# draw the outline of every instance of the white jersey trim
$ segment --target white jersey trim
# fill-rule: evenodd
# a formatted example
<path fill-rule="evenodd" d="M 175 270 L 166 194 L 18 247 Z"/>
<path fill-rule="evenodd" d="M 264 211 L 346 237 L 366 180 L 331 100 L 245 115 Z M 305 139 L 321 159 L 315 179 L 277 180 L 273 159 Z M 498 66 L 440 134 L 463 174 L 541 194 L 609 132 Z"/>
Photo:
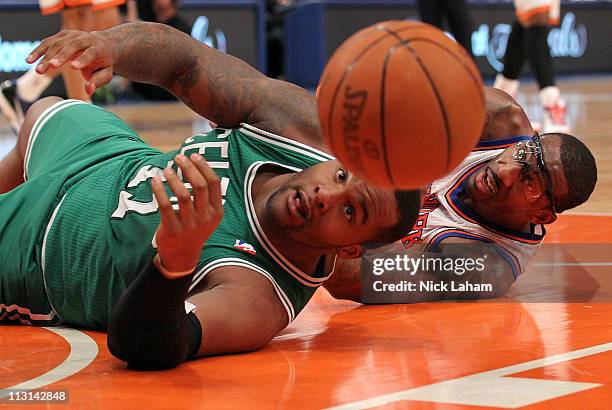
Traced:
<path fill-rule="evenodd" d="M 320 278 L 314 277 L 304 272 L 288 260 L 282 254 L 267 237 L 257 218 L 251 194 L 251 189 L 257 170 L 264 164 L 280 166 L 297 172 L 299 169 L 273 162 L 262 162 L 254 162 L 247 171 L 245 181 L 244 193 L 247 210 L 247 214 L 251 227 L 257 238 L 269 255 L 286 271 L 301 283 L 310 287 L 318 287 L 329 278 L 332 274 Z"/>
<path fill-rule="evenodd" d="M 329 154 L 305 144 L 260 129 L 251 125 L 245 123 L 241 123 L 238 129 L 243 133 L 248 136 L 270 144 L 278 146 L 310 157 L 323 162 L 326 161 L 333 160 L 336 158 Z"/>
<path fill-rule="evenodd" d="M 278 284 L 270 273 L 257 265 L 243 259 L 237 258 L 221 258 L 207 264 L 203 267 L 195 274 L 189 289 L 190 293 L 208 273 L 217 268 L 228 266 L 237 266 L 247 268 L 260 274 L 270 281 L 287 314 L 289 323 L 295 319 L 295 310 L 290 298 L 286 295 L 284 291 Z"/>
<path fill-rule="evenodd" d="M 64 109 L 77 104 L 85 104 L 85 102 L 78 100 L 62 100 L 45 109 L 38 117 L 33 126 L 30 133 L 24 157 L 24 181 L 28 181 L 28 168 L 33 146 L 45 124 L 56 114 Z"/>
<path fill-rule="evenodd" d="M 47 295 L 47 299 L 52 310 L 52 313 L 59 318 L 61 323 L 61 318 L 58 314 L 56 310 L 51 302 L 49 297 L 49 293 L 46 281 L 45 272 L 46 263 L 45 261 L 46 255 L 47 241 L 49 233 L 57 216 L 57 214 L 63 202 L 66 197 L 65 193 L 58 205 L 55 208 L 47 225 L 43 239 L 42 247 L 41 252 L 41 260 L 40 264 L 42 272 L 45 291 Z"/>

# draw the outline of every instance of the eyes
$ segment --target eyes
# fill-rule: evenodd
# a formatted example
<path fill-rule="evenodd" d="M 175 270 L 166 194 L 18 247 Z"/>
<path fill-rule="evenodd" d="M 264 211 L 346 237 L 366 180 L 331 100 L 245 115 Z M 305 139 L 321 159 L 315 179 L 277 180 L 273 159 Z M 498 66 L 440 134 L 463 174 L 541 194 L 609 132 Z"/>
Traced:
<path fill-rule="evenodd" d="M 535 195 L 541 194 L 541 189 L 544 185 L 544 182 L 540 179 L 534 178 L 534 174 L 532 166 L 525 162 L 519 162 L 521 165 L 521 169 L 520 176 L 521 180 L 530 194 Z"/>
<path fill-rule="evenodd" d="M 343 210 L 345 215 L 348 222 L 353 222 L 355 213 L 355 209 L 353 205 L 349 202 L 343 205 Z M 348 173 L 344 169 L 340 168 L 336 171 L 336 178 L 339 184 L 345 184 L 348 178 Z"/>
<path fill-rule="evenodd" d="M 344 211 L 348 221 L 351 222 L 352 222 L 354 215 L 354 208 L 350 205 L 346 204 L 348 205 L 344 205 Z"/>

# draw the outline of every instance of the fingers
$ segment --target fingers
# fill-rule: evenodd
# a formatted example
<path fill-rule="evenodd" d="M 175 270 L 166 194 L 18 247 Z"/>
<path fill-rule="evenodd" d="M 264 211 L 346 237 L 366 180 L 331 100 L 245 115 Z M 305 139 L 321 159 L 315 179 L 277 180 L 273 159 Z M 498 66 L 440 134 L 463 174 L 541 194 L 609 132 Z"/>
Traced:
<path fill-rule="evenodd" d="M 49 47 L 53 42 L 58 40 L 66 35 L 67 33 L 66 31 L 62 31 L 52 36 L 47 38 L 46 38 L 27 56 L 26 60 L 30 65 L 36 61 L 41 57 L 46 54 Z"/>
<path fill-rule="evenodd" d="M 93 44 L 90 38 L 79 37 L 68 41 L 59 41 L 53 46 L 49 50 L 46 57 L 49 58 L 49 63 L 55 67 L 58 67 L 71 60 L 77 59 L 76 55 L 82 56 L 86 50 L 96 50 L 92 48 Z"/>
<path fill-rule="evenodd" d="M 199 225 L 210 225 L 210 221 L 219 223 L 223 215 L 222 196 L 220 179 L 200 154 L 193 154 L 188 158 L 182 154 L 175 156 L 175 163 L 180 167 L 183 177 L 191 186 L 191 194 L 183 182 L 172 168 L 165 169 L 164 173 L 169 187 L 176 197 L 178 202 L 178 219 L 176 216 L 176 212 L 172 211 L 174 218 L 167 216 L 165 220 L 162 205 L 170 204 L 162 185 L 160 192 L 159 187 L 153 186 L 154 193 L 162 211 L 162 222 L 166 220 L 184 227 L 193 227 Z"/>
<path fill-rule="evenodd" d="M 80 54 L 83 50 L 83 42 L 72 38 L 72 36 L 66 36 L 58 40 L 53 40 L 47 48 L 43 57 L 37 66 L 36 71 L 41 74 L 45 72 L 52 67 L 56 68 L 61 66 L 68 60 L 74 56 Z"/>
<path fill-rule="evenodd" d="M 204 159 L 204 158 L 197 154 L 192 154 L 192 158 L 194 161 L 196 166 L 208 184 L 208 202 L 213 211 L 219 219 L 223 215 L 222 196 L 220 180 L 218 176 Z"/>
<path fill-rule="evenodd" d="M 89 73 L 84 70 L 82 71 L 86 80 L 85 84 L 86 92 L 91 96 L 95 90 L 110 82 L 112 78 L 112 69 L 108 67 L 101 70 L 94 71 L 93 73 Z"/>
<path fill-rule="evenodd" d="M 197 157 L 194 153 L 189 160 L 185 155 L 179 155 L 174 159 L 180 167 L 185 178 L 191 185 L 194 199 L 196 213 L 199 220 L 204 222 L 208 218 L 210 213 L 209 204 L 209 185 L 197 166 L 195 164 L 202 159 L 199 155 Z"/>
<path fill-rule="evenodd" d="M 84 51 L 95 45 L 93 37 L 89 36 L 89 33 L 84 33 L 77 31 L 64 30 L 64 31 L 43 40 L 39 46 L 34 49 L 26 59 L 27 63 L 33 63 L 42 57 L 35 70 L 41 75 L 52 67 L 56 68 L 61 66 L 72 59 L 77 59 L 81 54 Z M 93 62 L 89 53 L 86 58 Z"/>
<path fill-rule="evenodd" d="M 155 175 L 151 182 L 152 190 L 155 198 L 158 204 L 162 224 L 172 231 L 176 231 L 179 227 L 179 221 L 173 210 L 172 205 L 166 193 L 163 183 L 159 177 Z"/>
<path fill-rule="evenodd" d="M 182 225 L 190 226 L 194 224 L 194 216 L 195 212 L 194 208 L 194 204 L 191 197 L 191 194 L 178 177 L 172 168 L 165 168 L 164 173 L 168 185 L 178 200 L 180 221 Z M 175 160 L 182 169 L 186 164 L 186 157 L 178 155 Z"/>
<path fill-rule="evenodd" d="M 76 69 L 81 69 L 95 62 L 98 57 L 99 53 L 96 47 L 91 47 L 86 49 L 76 58 L 71 62 L 71 66 Z"/>

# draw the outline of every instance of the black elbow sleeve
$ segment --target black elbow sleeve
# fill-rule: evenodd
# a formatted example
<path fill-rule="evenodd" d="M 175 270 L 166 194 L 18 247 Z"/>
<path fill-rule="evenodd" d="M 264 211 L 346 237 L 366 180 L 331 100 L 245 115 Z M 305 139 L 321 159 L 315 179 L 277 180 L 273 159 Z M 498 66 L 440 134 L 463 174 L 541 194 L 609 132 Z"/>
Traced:
<path fill-rule="evenodd" d="M 166 279 L 151 262 L 138 276 L 124 292 L 113 309 L 109 323 L 107 343 L 110 351 L 114 356 L 128 363 L 129 367 L 145 369 L 163 369 L 175 367 L 184 361 L 197 355 L 201 344 L 202 332 L 199 320 L 193 312 L 185 314 L 185 301 L 191 281 L 192 275 L 176 279 Z"/>

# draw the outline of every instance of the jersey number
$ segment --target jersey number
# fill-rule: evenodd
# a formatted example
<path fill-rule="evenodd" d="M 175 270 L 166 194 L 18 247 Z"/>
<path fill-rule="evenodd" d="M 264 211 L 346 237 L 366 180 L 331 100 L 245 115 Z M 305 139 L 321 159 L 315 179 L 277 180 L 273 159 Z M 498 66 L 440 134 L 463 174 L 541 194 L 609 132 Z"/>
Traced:
<path fill-rule="evenodd" d="M 119 200 L 118 207 L 110 217 L 122 219 L 130 211 L 144 215 L 157 212 L 158 206 L 156 199 L 153 196 L 149 202 L 142 202 L 132 199 L 134 195 L 126 190 L 122 190 L 119 195 Z M 219 149 L 222 159 L 228 159 L 228 141 L 216 141 L 214 142 L 207 142 L 190 144 L 183 146 L 180 153 L 197 150 L 198 153 L 205 157 L 206 149 Z M 164 181 L 166 180 L 162 169 L 151 165 L 146 165 L 139 170 L 134 177 L 128 184 L 125 189 L 134 188 L 154 177 L 158 176 Z M 216 169 L 229 169 L 229 161 L 212 161 L 208 163 L 211 168 Z M 222 176 L 221 181 L 222 203 L 225 204 L 225 198 L 230 179 Z M 178 199 L 173 195 L 170 199 L 174 209 L 178 209 Z M 178 177 L 182 179 L 182 174 L 180 168 L 177 173 Z M 191 190 L 190 183 L 184 183 L 184 186 Z M 169 167 L 174 165 L 174 161 L 169 161 L 167 165 Z M 193 141 L 193 137 L 185 142 Z"/>

